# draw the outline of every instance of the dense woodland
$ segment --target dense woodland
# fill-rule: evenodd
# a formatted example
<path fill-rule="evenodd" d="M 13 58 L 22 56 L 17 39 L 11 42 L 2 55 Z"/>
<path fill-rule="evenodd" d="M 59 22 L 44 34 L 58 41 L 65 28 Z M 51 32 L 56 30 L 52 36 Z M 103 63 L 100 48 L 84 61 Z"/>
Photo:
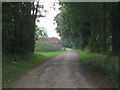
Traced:
<path fill-rule="evenodd" d="M 39 17 L 44 17 L 41 15 L 41 11 L 43 11 L 43 5 L 39 5 L 39 2 L 36 2 L 36 4 L 33 2 L 18 2 L 20 3 L 16 2 L 11 2 L 6 3 L 2 3 L 2 23 L 3 21 L 2 28 L 3 26 L 2 34 L 3 38 L 2 36 L 2 42 L 3 40 L 2 45 L 3 46 L 2 48 L 3 53 L 21 54 L 22 54 L 34 52 L 35 40 L 35 29 L 36 27 L 35 22 L 38 16 Z"/>
<path fill-rule="evenodd" d="M 58 14 L 55 19 L 57 23 L 58 27 L 57 26 L 57 31 L 61 37 L 64 43 L 64 46 L 67 46 L 79 49 L 87 49 L 93 52 L 106 54 L 109 53 L 114 55 L 118 55 L 120 43 L 119 44 L 118 40 L 120 37 L 119 23 L 120 23 L 119 19 L 120 13 L 120 3 L 105 3 L 101 2 L 97 3 L 81 3 L 71 2 L 73 3 L 67 2 L 63 2 L 59 4 L 63 6 L 60 8 L 61 12 L 61 13 Z"/>

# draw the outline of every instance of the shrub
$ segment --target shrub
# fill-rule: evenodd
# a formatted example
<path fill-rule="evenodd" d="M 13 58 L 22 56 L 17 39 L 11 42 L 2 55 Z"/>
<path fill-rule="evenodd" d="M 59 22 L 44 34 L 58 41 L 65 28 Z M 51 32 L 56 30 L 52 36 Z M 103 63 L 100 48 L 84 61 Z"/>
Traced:
<path fill-rule="evenodd" d="M 35 51 L 40 52 L 44 52 L 57 51 L 62 50 L 62 45 L 60 44 L 54 44 L 44 41 L 45 42 L 41 41 L 41 43 L 39 40 L 37 43 L 36 41 L 35 50 Z"/>

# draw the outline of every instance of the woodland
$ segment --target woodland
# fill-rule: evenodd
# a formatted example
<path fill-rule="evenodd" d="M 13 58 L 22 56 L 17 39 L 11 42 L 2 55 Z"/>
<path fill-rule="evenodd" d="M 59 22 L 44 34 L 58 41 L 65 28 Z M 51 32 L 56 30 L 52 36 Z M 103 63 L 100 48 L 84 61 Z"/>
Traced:
<path fill-rule="evenodd" d="M 60 8 L 59 7 L 60 12 L 54 19 L 54 20 L 57 24 L 56 32 L 59 34 L 62 43 L 65 48 L 70 48 L 76 50 L 80 55 L 82 61 L 88 68 L 92 68 L 93 71 L 97 72 L 97 71 L 102 75 L 108 78 L 114 85 L 114 86 L 118 86 L 118 82 L 120 83 L 119 77 L 120 69 L 118 68 L 120 52 L 120 45 L 119 41 L 120 37 L 120 2 L 86 2 L 88 3 L 82 2 L 59 2 Z M 15 77 L 23 71 L 33 67 L 41 63 L 43 61 L 39 61 L 42 60 L 47 59 L 62 53 L 65 51 L 56 52 L 42 53 L 41 49 L 43 49 L 44 44 L 40 45 L 36 44 L 36 41 L 39 35 L 42 36 L 46 36 L 47 38 L 47 33 L 42 29 L 38 28 L 37 24 L 36 26 L 36 21 L 39 21 L 39 23 L 43 23 L 37 19 L 43 17 L 42 12 L 46 12 L 43 5 L 41 5 L 39 1 L 35 1 L 37 2 L 3 2 L 2 5 L 2 56 L 3 63 L 2 61 L 3 67 L 2 66 L 3 72 L 3 87 L 8 87 L 7 82 Z M 35 51 L 36 46 L 39 46 L 39 52 Z M 45 45 L 49 48 L 49 47 L 53 48 L 52 45 Z M 89 53 L 87 53 L 83 51 L 87 51 Z"/>

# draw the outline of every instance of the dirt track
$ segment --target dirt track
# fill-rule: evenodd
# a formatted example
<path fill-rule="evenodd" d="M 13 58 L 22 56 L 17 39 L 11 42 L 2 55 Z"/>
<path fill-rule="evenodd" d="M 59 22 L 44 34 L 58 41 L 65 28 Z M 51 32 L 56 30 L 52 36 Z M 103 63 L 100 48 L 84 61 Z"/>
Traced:
<path fill-rule="evenodd" d="M 73 50 L 70 50 L 66 52 L 54 58 L 55 59 L 50 60 L 44 64 L 34 68 L 26 73 L 26 74 L 21 77 L 15 82 L 14 82 L 12 87 L 15 88 L 102 88 L 109 87 L 111 86 L 107 84 L 107 81 L 100 77 L 96 76 L 88 70 L 84 68 L 80 61 L 80 57 L 79 57 L 78 53 Z"/>

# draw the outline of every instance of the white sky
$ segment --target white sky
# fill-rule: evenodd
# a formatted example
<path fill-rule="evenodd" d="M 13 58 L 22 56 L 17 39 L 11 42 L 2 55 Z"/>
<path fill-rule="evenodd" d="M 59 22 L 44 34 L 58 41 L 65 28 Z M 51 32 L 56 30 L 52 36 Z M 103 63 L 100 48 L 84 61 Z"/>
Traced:
<path fill-rule="evenodd" d="M 58 8 L 60 7 L 59 4 L 56 4 L 54 7 L 53 3 L 56 2 L 58 3 L 58 0 L 39 0 L 42 1 L 43 6 L 44 4 L 44 9 L 48 11 L 47 12 L 46 15 L 44 12 L 43 15 L 44 13 L 46 17 L 43 17 L 42 19 L 42 17 L 38 19 L 41 21 L 36 23 L 38 27 L 44 27 L 46 30 L 49 38 L 50 37 L 56 37 L 60 39 L 59 35 L 58 34 L 55 29 L 57 27 L 57 23 L 54 24 L 54 17 L 60 12 Z M 55 11 L 54 9 L 55 7 Z"/>

